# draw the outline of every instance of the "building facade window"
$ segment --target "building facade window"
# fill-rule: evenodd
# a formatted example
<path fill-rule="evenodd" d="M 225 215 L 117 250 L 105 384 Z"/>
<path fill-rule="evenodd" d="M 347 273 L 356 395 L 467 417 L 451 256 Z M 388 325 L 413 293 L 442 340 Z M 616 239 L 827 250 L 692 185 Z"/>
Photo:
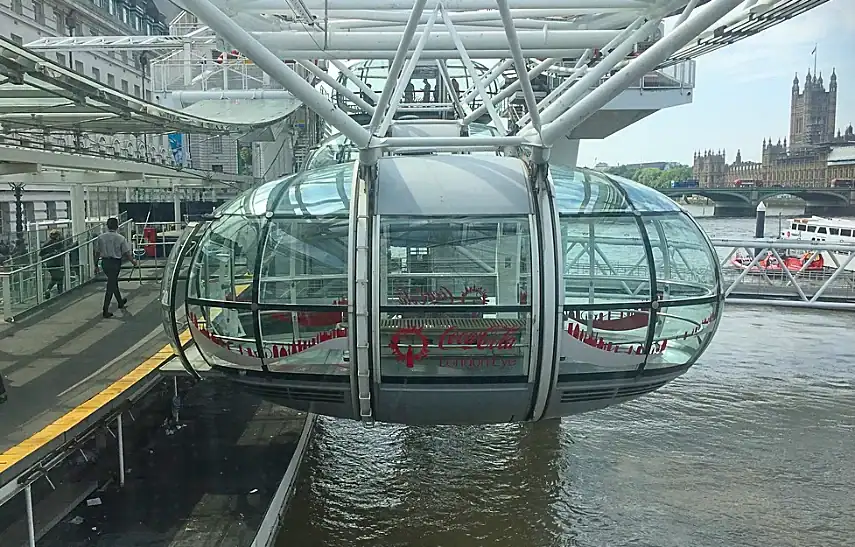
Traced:
<path fill-rule="evenodd" d="M 43 25 L 45 24 L 44 5 L 40 2 L 35 1 L 33 4 L 34 19 L 38 24 Z"/>
<path fill-rule="evenodd" d="M 211 152 L 214 154 L 223 154 L 223 144 L 222 137 L 216 136 L 211 139 Z"/>
<path fill-rule="evenodd" d="M 121 89 L 123 93 L 129 93 L 129 86 L 128 81 L 124 80 L 121 80 Z"/>
<path fill-rule="evenodd" d="M 84 65 L 81 61 L 75 61 L 74 63 L 75 65 L 74 70 L 80 74 L 83 75 L 85 74 L 85 70 Z"/>
<path fill-rule="evenodd" d="M 22 37 L 15 34 L 10 34 L 10 38 L 15 44 L 19 45 L 23 45 L 23 41 Z"/>
<path fill-rule="evenodd" d="M 100 77 L 101 77 L 99 68 L 94 67 L 93 66 L 91 70 L 92 72 L 92 78 L 100 82 Z"/>
<path fill-rule="evenodd" d="M 67 66 L 66 63 L 66 58 L 64 54 L 58 53 L 56 55 L 57 63 L 63 67 Z"/>
<path fill-rule="evenodd" d="M 134 96 L 138 97 L 136 98 L 141 98 L 141 90 L 139 85 L 134 85 Z"/>
<path fill-rule="evenodd" d="M 220 173 L 224 173 L 223 166 L 224 165 L 218 164 L 212 164 L 211 168 L 212 172 Z"/>
<path fill-rule="evenodd" d="M 107 83 L 111 88 L 115 88 L 115 79 L 114 75 L 108 73 L 107 78 Z"/>
<path fill-rule="evenodd" d="M 11 4 L 13 12 L 19 15 L 23 15 L 23 9 L 22 0 L 12 0 Z"/>

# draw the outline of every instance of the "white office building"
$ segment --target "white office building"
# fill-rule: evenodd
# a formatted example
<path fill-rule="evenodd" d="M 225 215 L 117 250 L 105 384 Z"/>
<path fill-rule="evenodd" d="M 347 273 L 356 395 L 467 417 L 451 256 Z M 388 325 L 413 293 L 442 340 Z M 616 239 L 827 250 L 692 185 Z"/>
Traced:
<path fill-rule="evenodd" d="M 24 45 L 40 38 L 56 36 L 151 35 L 168 34 L 167 18 L 152 0 L 0 0 L 0 33 L 17 44 Z M 148 65 L 150 56 L 140 52 L 114 50 L 86 52 L 43 52 L 44 56 L 81 74 L 121 91 L 151 101 Z M 70 191 L 67 187 L 42 185 L 24 189 L 23 209 L 26 222 L 68 218 Z M 128 149 L 138 150 L 141 144 L 154 155 L 167 153 L 168 147 L 165 136 L 146 137 L 144 143 L 137 143 L 135 137 L 118 135 L 87 135 L 89 139 L 117 151 Z M 0 188 L 0 239 L 9 239 L 15 231 L 15 202 L 10 188 Z M 89 216 L 98 216 L 115 213 L 116 203 L 126 198 L 117 191 L 103 189 L 98 196 L 88 195 Z M 72 145 L 70 136 L 53 134 L 50 138 L 53 145 Z M 6 143 L 17 137 L 12 131 L 3 135 Z"/>

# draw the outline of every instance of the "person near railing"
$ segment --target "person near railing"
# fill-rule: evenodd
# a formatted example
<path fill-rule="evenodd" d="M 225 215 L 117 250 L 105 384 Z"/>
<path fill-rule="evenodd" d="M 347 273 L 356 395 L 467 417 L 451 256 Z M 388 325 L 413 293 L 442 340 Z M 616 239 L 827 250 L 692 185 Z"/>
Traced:
<path fill-rule="evenodd" d="M 65 242 L 59 230 L 52 230 L 49 234 L 49 238 L 39 251 L 39 256 L 44 262 L 43 266 L 47 269 L 50 279 L 48 284 L 45 288 L 44 297 L 45 300 L 49 299 L 52 288 L 56 286 L 58 295 L 64 292 L 64 282 L 65 278 L 64 265 L 64 260 Z"/>
<path fill-rule="evenodd" d="M 108 231 L 100 234 L 94 243 L 95 272 L 98 273 L 98 262 L 100 258 L 102 268 L 107 279 L 102 315 L 105 319 L 114 316 L 109 310 L 114 295 L 120 310 L 124 309 L 127 303 L 127 299 L 122 297 L 119 290 L 118 282 L 123 260 L 127 260 L 138 268 L 139 264 L 132 254 L 130 245 L 125 237 L 118 233 L 119 224 L 117 218 L 111 217 L 106 222 Z"/>

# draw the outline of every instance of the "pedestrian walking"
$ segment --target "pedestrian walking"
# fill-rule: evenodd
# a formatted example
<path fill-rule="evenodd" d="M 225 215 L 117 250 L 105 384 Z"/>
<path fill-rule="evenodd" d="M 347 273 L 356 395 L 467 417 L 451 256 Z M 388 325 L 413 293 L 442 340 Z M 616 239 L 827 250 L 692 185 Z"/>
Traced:
<path fill-rule="evenodd" d="M 64 259 L 65 243 L 61 237 L 61 232 L 57 230 L 52 230 L 49 235 L 48 242 L 40 249 L 39 254 L 44 261 L 44 267 L 48 272 L 50 280 L 44 291 L 44 300 L 49 299 L 53 287 L 57 287 L 57 295 L 61 294 L 64 290 L 65 273 L 64 268 Z"/>
<path fill-rule="evenodd" d="M 119 290 L 118 282 L 122 264 L 124 260 L 131 262 L 134 266 L 138 266 L 138 261 L 133 257 L 130 245 L 126 238 L 117 232 L 119 225 L 117 218 L 108 218 L 107 223 L 108 231 L 99 235 L 95 242 L 96 275 L 98 271 L 98 262 L 100 258 L 102 268 L 107 279 L 102 316 L 108 318 L 114 315 L 108 310 L 114 295 L 120 310 L 126 307 L 127 299 L 122 297 Z"/>

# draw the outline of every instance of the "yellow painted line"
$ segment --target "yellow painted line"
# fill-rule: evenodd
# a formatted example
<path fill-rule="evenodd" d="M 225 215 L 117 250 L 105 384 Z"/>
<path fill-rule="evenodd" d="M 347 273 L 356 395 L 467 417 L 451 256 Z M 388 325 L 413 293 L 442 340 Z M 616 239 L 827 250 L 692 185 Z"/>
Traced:
<path fill-rule="evenodd" d="M 120 395 L 134 386 L 141 380 L 164 364 L 171 358 L 176 355 L 171 345 L 167 344 L 137 367 L 90 399 L 70 411 L 24 441 L 0 454 L 0 473 L 4 472 L 19 462 L 59 437 L 114 400 Z M 179 335 L 179 341 L 182 346 L 188 343 L 191 339 L 191 334 L 188 328 Z M 236 286 L 238 295 L 251 286 L 251 284 Z"/>

